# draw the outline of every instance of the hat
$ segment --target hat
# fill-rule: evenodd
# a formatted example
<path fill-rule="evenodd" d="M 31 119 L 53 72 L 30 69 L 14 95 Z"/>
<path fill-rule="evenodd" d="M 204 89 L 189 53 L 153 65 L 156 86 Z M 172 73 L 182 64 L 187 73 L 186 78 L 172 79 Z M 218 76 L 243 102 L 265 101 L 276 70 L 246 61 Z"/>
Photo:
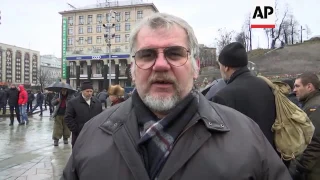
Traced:
<path fill-rule="evenodd" d="M 247 66 L 248 62 L 248 60 L 247 53 L 245 48 L 241 43 L 237 42 L 233 42 L 224 47 L 221 52 L 219 56 L 219 62 L 223 65 L 229 67 L 242 67 Z"/>
<path fill-rule="evenodd" d="M 92 83 L 88 81 L 84 81 L 81 86 L 81 90 L 92 89 L 93 89 Z"/>
<path fill-rule="evenodd" d="M 110 86 L 108 91 L 108 95 L 123 96 L 124 96 L 124 89 L 119 85 L 113 85 L 115 86 Z"/>

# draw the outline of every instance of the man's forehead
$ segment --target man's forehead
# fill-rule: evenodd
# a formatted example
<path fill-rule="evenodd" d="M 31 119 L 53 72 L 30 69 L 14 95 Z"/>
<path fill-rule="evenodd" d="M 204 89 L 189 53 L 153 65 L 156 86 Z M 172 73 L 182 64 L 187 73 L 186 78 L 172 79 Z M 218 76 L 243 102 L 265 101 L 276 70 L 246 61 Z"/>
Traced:
<path fill-rule="evenodd" d="M 166 44 L 168 39 L 175 39 L 175 42 L 170 43 L 170 46 L 177 45 L 184 46 L 187 42 L 187 34 L 183 28 L 177 25 L 173 25 L 169 27 L 171 28 L 161 27 L 154 29 L 148 26 L 143 26 L 140 30 L 137 35 L 136 44 L 137 42 L 137 48 L 140 49 L 140 47 L 147 48 L 151 48 L 155 46 L 161 46 L 159 41 L 155 41 L 154 39 L 161 37 L 160 41 L 164 40 L 164 44 L 163 47 L 169 46 Z M 180 37 L 183 42 L 183 44 L 180 43 L 182 42 L 176 42 L 180 40 Z M 176 35 L 179 34 L 178 36 Z"/>

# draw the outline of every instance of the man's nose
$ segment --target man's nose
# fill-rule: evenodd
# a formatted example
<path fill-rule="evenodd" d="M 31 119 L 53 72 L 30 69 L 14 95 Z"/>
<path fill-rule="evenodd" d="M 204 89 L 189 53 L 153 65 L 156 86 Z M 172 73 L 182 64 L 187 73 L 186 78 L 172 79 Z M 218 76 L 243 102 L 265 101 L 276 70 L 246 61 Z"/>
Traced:
<path fill-rule="evenodd" d="M 160 52 L 155 60 L 155 63 L 153 67 L 153 70 L 158 71 L 166 71 L 170 69 L 171 67 L 167 60 L 166 60 L 165 56 L 163 52 Z"/>

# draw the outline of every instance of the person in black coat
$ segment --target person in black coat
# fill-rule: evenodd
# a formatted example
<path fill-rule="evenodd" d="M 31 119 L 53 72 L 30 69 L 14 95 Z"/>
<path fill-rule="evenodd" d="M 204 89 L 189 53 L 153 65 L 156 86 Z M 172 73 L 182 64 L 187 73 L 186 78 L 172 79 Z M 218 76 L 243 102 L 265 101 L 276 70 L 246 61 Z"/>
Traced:
<path fill-rule="evenodd" d="M 92 96 L 93 92 L 93 87 L 91 83 L 89 82 L 83 82 L 80 95 L 72 99 L 67 103 L 65 115 L 64 119 L 68 127 L 72 133 L 72 141 L 71 143 L 73 147 L 75 143 L 77 138 L 85 123 L 89 121 L 90 119 L 99 114 L 102 112 L 102 105 L 100 101 L 95 97 Z"/>
<path fill-rule="evenodd" d="M 14 122 L 14 110 L 16 115 L 18 123 L 20 124 L 21 123 L 20 118 L 20 112 L 18 102 L 19 96 L 19 92 L 15 85 L 11 85 L 9 90 L 8 91 L 7 95 L 9 108 L 10 110 L 10 124 L 8 125 L 12 126 Z"/>
<path fill-rule="evenodd" d="M 32 110 L 31 109 L 31 113 L 38 107 L 40 107 L 40 116 L 44 115 L 43 114 L 43 103 L 45 98 L 44 97 L 43 93 L 39 90 L 36 97 L 36 104 Z"/>
<path fill-rule="evenodd" d="M 222 50 L 219 56 L 220 73 L 227 84 L 227 86 L 218 92 L 212 99 L 212 101 L 235 109 L 253 119 L 260 127 L 262 131 L 271 144 L 275 147 L 274 140 L 274 134 L 271 130 L 276 118 L 275 98 L 272 91 L 266 82 L 260 78 L 253 75 L 247 67 L 248 61 L 246 50 L 241 43 L 236 42 L 228 45 Z"/>
<path fill-rule="evenodd" d="M 32 104 L 35 98 L 34 93 L 33 94 L 31 90 L 26 91 L 28 92 L 28 99 L 27 108 L 27 112 L 31 112 L 32 108 Z"/>
<path fill-rule="evenodd" d="M 0 90 L 0 110 L 2 110 L 2 114 L 6 114 L 7 97 L 8 96 L 6 91 L 2 88 Z"/>

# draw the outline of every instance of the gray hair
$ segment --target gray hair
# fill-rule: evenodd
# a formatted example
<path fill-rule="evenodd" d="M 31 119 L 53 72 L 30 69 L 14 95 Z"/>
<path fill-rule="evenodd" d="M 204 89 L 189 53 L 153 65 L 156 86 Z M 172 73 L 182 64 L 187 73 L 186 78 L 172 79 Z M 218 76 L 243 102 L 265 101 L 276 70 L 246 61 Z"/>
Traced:
<path fill-rule="evenodd" d="M 136 50 L 136 44 L 137 36 L 139 32 L 142 28 L 146 26 L 151 28 L 154 29 L 158 29 L 163 28 L 170 29 L 172 26 L 177 25 L 185 30 L 188 37 L 188 45 L 190 50 L 191 58 L 191 63 L 194 71 L 198 73 L 198 67 L 196 61 L 196 60 L 199 56 L 199 48 L 197 39 L 195 35 L 192 27 L 184 20 L 178 17 L 169 14 L 163 13 L 155 13 L 141 20 L 134 28 L 131 32 L 130 37 L 129 48 L 130 46 L 130 52 L 131 56 L 134 54 Z M 132 65 L 131 69 L 131 73 L 133 74 L 135 70 L 135 65 Z M 131 57 L 131 63 L 135 60 Z"/>

